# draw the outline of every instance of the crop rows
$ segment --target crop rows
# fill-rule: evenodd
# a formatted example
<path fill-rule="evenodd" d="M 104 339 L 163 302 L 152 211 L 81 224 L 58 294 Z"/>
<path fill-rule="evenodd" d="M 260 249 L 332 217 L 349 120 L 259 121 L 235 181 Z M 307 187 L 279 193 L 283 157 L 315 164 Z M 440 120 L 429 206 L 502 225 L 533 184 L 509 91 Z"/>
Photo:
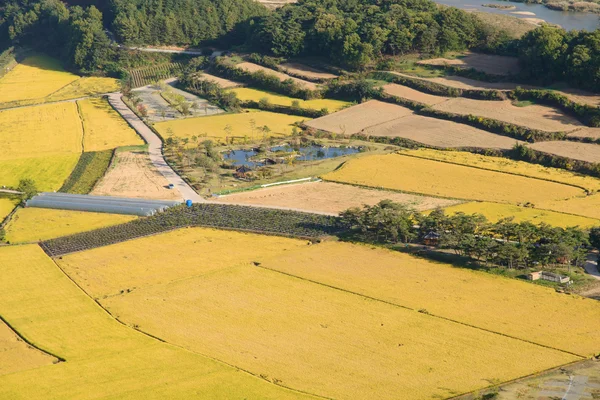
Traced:
<path fill-rule="evenodd" d="M 239 206 L 212 204 L 197 204 L 190 208 L 183 206 L 174 207 L 162 213 L 123 224 L 41 242 L 40 244 L 47 254 L 54 257 L 70 253 L 109 245 L 136 238 L 189 226 L 200 226 L 230 229 L 304 238 L 317 238 L 325 235 L 336 234 L 339 230 L 338 219 L 334 217 L 299 212 Z"/>
<path fill-rule="evenodd" d="M 140 68 L 129 71 L 131 78 L 131 83 L 134 88 L 148 85 L 154 82 L 172 77 L 182 72 L 184 66 L 180 63 L 169 63 L 160 65 Z"/>

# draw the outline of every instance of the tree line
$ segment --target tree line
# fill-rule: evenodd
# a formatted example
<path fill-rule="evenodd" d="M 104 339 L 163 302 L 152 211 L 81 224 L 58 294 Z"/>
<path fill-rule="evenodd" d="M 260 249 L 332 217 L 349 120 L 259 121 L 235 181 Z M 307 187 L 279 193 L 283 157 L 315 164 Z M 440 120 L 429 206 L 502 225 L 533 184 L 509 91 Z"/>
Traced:
<path fill-rule="evenodd" d="M 555 264 L 569 264 L 582 265 L 585 261 L 589 246 L 600 247 L 600 229 L 595 228 L 590 231 L 576 227 L 560 228 L 543 223 L 536 225 L 530 222 L 514 222 L 513 217 L 505 218 L 493 223 L 480 214 L 469 215 L 459 212 L 449 216 L 441 209 L 434 210 L 428 214 L 419 213 L 402 204 L 386 200 L 374 205 L 348 209 L 340 214 L 341 222 L 352 238 L 359 241 L 388 244 L 426 242 L 478 261 L 487 265 L 496 265 L 510 268 L 540 266 Z"/>

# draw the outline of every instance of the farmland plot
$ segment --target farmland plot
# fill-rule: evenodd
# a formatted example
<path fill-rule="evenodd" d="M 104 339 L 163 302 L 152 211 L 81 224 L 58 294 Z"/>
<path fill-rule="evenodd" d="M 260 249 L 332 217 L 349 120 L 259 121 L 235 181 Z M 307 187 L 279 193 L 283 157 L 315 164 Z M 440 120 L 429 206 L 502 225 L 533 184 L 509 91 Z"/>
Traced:
<path fill-rule="evenodd" d="M 289 62 L 287 63 L 280 64 L 280 67 L 284 69 L 285 71 L 296 75 L 305 77 L 307 79 L 334 79 L 338 76 L 303 64 Z"/>
<path fill-rule="evenodd" d="M 448 321 L 294 278 L 255 266 L 269 260 L 269 256 L 260 254 L 263 247 L 276 259 L 289 252 L 297 253 L 310 248 L 327 251 L 328 247 L 308 246 L 303 241 L 293 240 L 282 249 L 273 248 L 271 238 L 234 232 L 223 233 L 204 229 L 188 229 L 182 234 L 174 232 L 161 235 L 160 239 L 146 238 L 66 256 L 60 262 L 63 268 L 113 312 L 132 325 L 168 341 L 238 366 L 282 385 L 318 395 L 336 398 L 397 398 L 400 392 L 406 399 L 426 399 L 450 396 L 487 386 L 490 380 L 502 381 L 578 359 L 572 355 Z M 216 265 L 207 260 L 191 257 L 191 252 L 216 257 L 226 254 L 233 261 Z M 246 254 L 235 261 L 237 251 L 247 252 L 248 240 L 257 249 L 250 265 Z M 153 244 L 159 241 L 177 249 L 178 254 L 158 251 Z M 154 255 L 150 264 L 140 262 L 136 256 L 141 253 Z M 125 287 L 121 272 L 134 276 L 134 281 Z M 103 282 L 98 282 L 96 272 L 101 274 Z M 179 268 L 163 268 L 171 263 Z M 102 259 L 102 268 L 96 265 L 98 259 Z"/>
<path fill-rule="evenodd" d="M 215 83 L 224 89 L 233 88 L 241 85 L 240 83 L 236 82 L 223 78 L 209 74 L 203 71 L 200 77 L 200 78 Z"/>
<path fill-rule="evenodd" d="M 568 132 L 582 127 L 582 124 L 575 119 L 554 108 L 541 105 L 531 105 L 523 107 L 514 106 L 509 100 L 501 101 L 486 101 L 463 98 L 455 98 L 433 106 L 434 109 L 463 115 L 472 115 L 494 119 L 534 129 L 550 132 Z"/>
<path fill-rule="evenodd" d="M 0 321 L 0 354 L 3 354 L 0 358 L 0 376 L 25 370 L 40 367 L 46 365 L 51 365 L 59 360 L 30 346 L 25 342 L 8 326 L 4 322 Z"/>
<path fill-rule="evenodd" d="M 473 89 L 478 90 L 513 90 L 519 87 L 529 87 L 526 85 L 522 85 L 504 82 L 488 82 L 480 81 L 459 76 L 453 76 L 433 77 L 429 78 L 423 77 L 417 77 L 410 75 L 397 72 L 392 72 L 390 73 L 405 77 L 436 83 L 450 87 L 469 90 Z"/>
<path fill-rule="evenodd" d="M 411 88 L 409 87 L 393 83 L 388 84 L 383 86 L 384 93 L 413 101 L 429 105 L 433 105 L 441 103 L 449 99 L 450 98 L 446 97 L 428 94 Z"/>
<path fill-rule="evenodd" d="M 249 62 L 244 62 L 236 65 L 237 68 L 250 72 L 256 72 L 261 71 L 269 75 L 273 75 L 277 77 L 282 81 L 288 80 L 289 79 L 309 90 L 315 90 L 319 88 L 315 83 L 290 76 L 284 73 Z"/>
<path fill-rule="evenodd" d="M 416 115 L 411 115 L 366 128 L 362 133 L 366 135 L 378 137 L 400 137 L 431 146 L 442 148 L 479 148 L 510 149 L 517 143 L 522 143 L 510 137 L 498 135 L 466 125 L 444 120 Z"/>
<path fill-rule="evenodd" d="M 217 202 L 256 205 L 263 205 L 326 213 L 337 214 L 352 207 L 361 207 L 365 204 L 374 205 L 383 200 L 388 199 L 398 203 L 405 204 L 417 210 L 423 210 L 449 206 L 458 202 L 458 201 L 369 189 L 328 182 L 318 182 L 295 185 L 289 185 L 267 188 L 223 196 L 216 199 Z"/>
<path fill-rule="evenodd" d="M 119 81 L 117 79 L 100 77 L 83 77 L 62 88 L 48 97 L 46 101 L 56 101 L 80 98 L 83 97 L 109 93 L 119 91 L 120 89 Z"/>
<path fill-rule="evenodd" d="M 38 189 L 44 191 L 53 191 L 58 190 L 69 176 L 79 160 L 79 154 L 73 153 L 69 154 L 60 154 L 43 157 L 0 160 L 0 186 L 17 187 L 21 179 L 33 179 L 36 183 Z"/>
<path fill-rule="evenodd" d="M 581 161 L 592 163 L 600 163 L 600 146 L 597 144 L 573 142 L 571 141 L 550 141 L 546 142 L 539 142 L 527 145 L 528 147 L 541 152 Z"/>
<path fill-rule="evenodd" d="M 247 88 L 238 88 L 230 90 L 235 93 L 240 100 L 245 101 L 254 101 L 258 102 L 262 99 L 267 99 L 272 104 L 287 106 L 291 106 L 293 102 L 297 101 L 299 103 L 299 107 L 319 110 L 325 108 L 331 111 L 336 111 L 351 104 L 345 101 L 325 99 L 301 100 L 273 93 L 255 89 Z"/>
<path fill-rule="evenodd" d="M 439 162 L 394 154 L 356 158 L 349 161 L 336 171 L 327 174 L 322 177 L 330 181 L 382 188 L 442 197 L 510 203 L 541 202 L 551 199 L 556 200 L 571 198 L 583 194 L 582 190 L 574 187 L 536 179 Z"/>
<path fill-rule="evenodd" d="M 589 196 L 581 196 L 563 200 L 552 200 L 540 201 L 536 206 L 540 208 L 548 209 L 592 218 L 600 219 L 600 194 L 597 193 Z"/>
<path fill-rule="evenodd" d="M 346 135 L 352 135 L 360 132 L 365 128 L 386 122 L 412 114 L 410 109 L 397 105 L 375 100 L 371 100 L 366 102 L 329 115 L 324 116 L 305 123 L 305 125 L 311 128 L 328 132 Z"/>
<path fill-rule="evenodd" d="M 14 328 L 37 346 L 65 358 L 66 362 L 0 376 L 0 399 L 56 400 L 110 398 L 127 399 L 145 399 L 234 398 L 289 399 L 309 398 L 304 395 L 281 387 L 221 363 L 146 336 L 117 322 L 76 286 L 43 252 L 37 245 L 0 247 L 3 276 L 0 282 L 0 307 L 3 316 Z"/>
<path fill-rule="evenodd" d="M 515 74 L 520 71 L 519 62 L 518 58 L 505 56 L 491 55 L 472 53 L 468 53 L 468 55 L 453 59 L 438 58 L 420 61 L 417 63 L 425 65 L 432 65 L 441 66 L 448 65 L 466 68 L 472 68 L 489 74 L 500 75 L 506 75 Z"/>
<path fill-rule="evenodd" d="M 6 198 L 0 197 L 0 223 L 12 212 L 19 203 L 20 201 L 16 199 Z"/>

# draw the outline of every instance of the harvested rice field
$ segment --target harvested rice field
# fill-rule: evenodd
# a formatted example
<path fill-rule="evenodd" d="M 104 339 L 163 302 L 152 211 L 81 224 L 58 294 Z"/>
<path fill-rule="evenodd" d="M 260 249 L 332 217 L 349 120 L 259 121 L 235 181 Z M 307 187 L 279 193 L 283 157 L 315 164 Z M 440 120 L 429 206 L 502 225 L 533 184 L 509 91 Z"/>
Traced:
<path fill-rule="evenodd" d="M 305 123 L 305 126 L 318 130 L 345 135 L 350 135 L 358 133 L 364 129 L 374 125 L 381 124 L 399 118 L 413 114 L 410 109 L 397 105 L 375 100 L 371 100 L 364 103 L 350 107 L 338 112 L 315 119 Z"/>
<path fill-rule="evenodd" d="M 449 75 L 449 76 L 425 78 L 426 77 L 417 77 L 410 75 L 397 72 L 391 72 L 394 74 L 405 77 L 436 83 L 450 87 L 461 89 L 490 90 L 513 90 L 519 87 L 527 87 L 529 86 L 505 82 L 485 82 L 458 76 Z"/>
<path fill-rule="evenodd" d="M 77 102 L 83 123 L 84 131 L 84 151 L 99 151 L 113 149 L 117 147 L 135 145 L 143 145 L 144 141 L 110 105 L 106 99 L 93 98 L 93 99 L 82 100 Z"/>
<path fill-rule="evenodd" d="M 309 260 L 311 254 L 330 259 L 328 252 L 337 250 L 327 245 L 307 245 L 306 241 L 196 228 L 191 228 L 65 256 L 58 262 L 71 277 L 112 312 L 129 325 L 187 349 L 233 364 L 274 383 L 307 393 L 330 398 L 365 398 L 396 399 L 401 392 L 406 399 L 443 398 L 488 386 L 491 381 L 503 381 L 580 359 L 574 355 L 428 315 L 404 308 L 345 292 L 263 268 L 263 264 L 277 265 L 291 253 L 306 262 L 320 265 L 320 261 Z M 379 252 L 371 252 L 369 262 L 363 264 L 364 258 L 359 253 L 360 265 L 367 266 L 380 258 Z M 596 328 L 597 320 L 589 318 L 576 328 Z M 591 302 L 576 314 L 597 311 L 599 306 Z M 412 274 L 421 275 L 421 268 L 411 265 Z M 191 253 L 207 255 L 210 259 L 191 257 Z M 588 337 L 586 345 L 597 347 L 592 337 Z M 353 252 L 351 245 L 333 243 Z M 121 272 L 134 278 L 124 282 Z M 179 268 L 164 268 L 164 264 L 174 264 Z M 164 246 L 177 250 L 161 251 Z M 417 286 L 412 278 L 407 284 Z M 353 255 L 346 253 L 346 261 Z M 425 262 L 410 258 L 417 263 Z"/>
<path fill-rule="evenodd" d="M 9 72 L 0 79 L 0 103 L 5 103 L 43 98 L 50 95 L 80 78 L 76 75 L 65 71 L 58 60 L 42 55 L 35 55 L 26 58 L 18 64 Z"/>
<path fill-rule="evenodd" d="M 5 227 L 7 241 L 13 244 L 17 243 L 34 242 L 45 240 L 91 230 L 103 227 L 121 224 L 134 220 L 136 216 L 89 212 L 35 208 L 20 208 L 12 217 L 10 221 Z"/>
<path fill-rule="evenodd" d="M 600 139 L 600 128 L 586 127 L 584 127 L 571 132 L 566 136 L 570 137 L 579 138 L 583 138 L 595 140 Z"/>
<path fill-rule="evenodd" d="M 417 63 L 424 65 L 432 65 L 439 66 L 450 65 L 469 69 L 472 68 L 489 74 L 498 75 L 506 75 L 515 74 L 520 71 L 519 62 L 518 58 L 512 57 L 471 53 L 466 53 L 468 54 L 453 59 L 443 58 L 438 58 L 420 61 Z"/>
<path fill-rule="evenodd" d="M 570 132 L 583 126 L 575 119 L 554 108 L 541 105 L 530 105 L 523 107 L 518 107 L 512 104 L 510 100 L 500 101 L 486 101 L 463 98 L 455 98 L 433 106 L 434 109 L 463 115 L 472 115 L 494 119 L 534 129 L 550 132 Z"/>
<path fill-rule="evenodd" d="M 530 202 L 536 204 L 542 201 L 567 199 L 584 194 L 582 189 L 557 183 L 497 172 L 395 154 L 389 154 L 357 158 L 349 161 L 335 171 L 324 175 L 323 179 L 330 181 L 378 188 L 382 188 L 439 197 L 472 200 L 489 201 L 515 204 Z"/>
<path fill-rule="evenodd" d="M 537 151 L 562 157 L 593 163 L 600 163 L 600 144 L 584 143 L 569 141 L 549 141 L 547 142 L 539 142 L 527 145 L 531 148 Z"/>
<path fill-rule="evenodd" d="M 269 75 L 273 75 L 277 77 L 282 81 L 288 80 L 289 79 L 309 90 L 314 90 L 318 89 L 318 85 L 312 82 L 290 76 L 284 73 L 249 62 L 243 62 L 235 66 L 238 68 L 250 72 L 256 72 L 261 71 Z"/>
<path fill-rule="evenodd" d="M 462 165 L 525 176 L 567 184 L 583 188 L 591 192 L 600 191 L 600 179 L 571 172 L 563 169 L 547 167 L 536 164 L 499 157 L 488 156 L 466 152 L 456 151 L 442 151 L 438 150 L 421 148 L 414 150 L 403 150 L 399 153 L 411 156 L 447 162 Z"/>
<path fill-rule="evenodd" d="M 564 228 L 574 226 L 578 226 L 582 228 L 590 228 L 596 226 L 600 226 L 600 219 L 589 218 L 585 217 L 551 211 L 525 207 L 521 207 L 513 205 L 484 202 L 471 202 L 452 206 L 445 208 L 445 212 L 450 215 L 460 212 L 467 214 L 483 214 L 490 222 L 496 222 L 501 219 L 513 217 L 515 223 L 526 221 L 536 224 L 545 223 L 550 225 Z"/>
<path fill-rule="evenodd" d="M 405 254 L 365 245 L 354 245 L 338 242 L 326 242 L 317 246 L 288 251 L 280 256 L 265 261 L 260 266 L 270 269 L 417 310 L 424 309 L 431 314 L 532 342 L 585 356 L 589 356 L 598 352 L 599 346 L 594 337 L 588 334 L 599 328 L 600 321 L 596 317 L 600 311 L 600 303 L 591 299 L 560 294 L 553 289 L 487 273 L 454 267 L 448 264 L 428 261 Z"/>
<path fill-rule="evenodd" d="M 416 115 L 410 115 L 405 117 L 396 119 L 366 128 L 362 133 L 369 136 L 394 138 L 399 137 L 430 146 L 441 148 L 479 148 L 502 149 L 510 149 L 517 143 L 522 143 L 516 139 L 492 133 L 466 125 L 450 121 Z"/>
<path fill-rule="evenodd" d="M 207 138 L 222 142 L 227 138 L 246 138 L 251 141 L 261 138 L 266 134 L 257 129 L 266 126 L 270 129 L 266 136 L 273 137 L 278 137 L 291 135 L 294 123 L 299 123 L 307 119 L 303 117 L 293 116 L 265 111 L 248 110 L 237 114 L 225 114 L 205 117 L 189 118 L 165 122 L 156 123 L 154 126 L 163 137 L 167 138 L 172 135 L 178 137 L 206 136 Z M 257 128 L 253 133 L 252 124 L 252 120 Z M 225 130 L 227 127 L 231 128 L 230 133 Z"/>
<path fill-rule="evenodd" d="M 258 102 L 264 99 L 268 99 L 269 103 L 277 105 L 287 106 L 291 106 L 293 102 L 299 102 L 299 107 L 318 110 L 325 108 L 331 112 L 337 111 L 352 104 L 341 100 L 324 99 L 302 100 L 260 90 L 248 88 L 237 88 L 230 90 L 235 93 L 240 100 L 245 101 L 254 101 Z"/>
<path fill-rule="evenodd" d="M 220 87 L 225 89 L 240 86 L 240 83 L 235 82 L 227 79 L 212 75 L 205 72 L 202 72 L 201 78 L 215 83 L 219 85 Z"/>
<path fill-rule="evenodd" d="M 388 94 L 409 100 L 429 105 L 433 105 L 441 103 L 448 100 L 450 98 L 425 93 L 408 87 L 393 83 L 388 84 L 383 86 L 384 92 Z"/>
<path fill-rule="evenodd" d="M 94 188 L 90 194 L 95 195 L 150 199 L 173 200 L 183 200 L 182 196 L 177 189 L 168 189 L 169 182 L 166 179 L 154 166 L 151 162 L 147 153 L 145 150 L 133 150 L 129 151 L 117 151 L 107 171 Z"/>
<path fill-rule="evenodd" d="M 88 399 L 100 397 L 125 399 L 206 398 L 222 398 L 300 399 L 310 397 L 282 387 L 219 362 L 154 339 L 116 321 L 71 281 L 37 245 L 0 247 L 0 259 L 2 263 L 2 279 L 0 283 L 0 307 L 3 317 L 21 334 L 37 346 L 67 360 L 53 365 L 0 375 L 0 398 L 6 399 L 51 400 Z"/>
<path fill-rule="evenodd" d="M 44 191 L 55 191 L 59 189 L 75 167 L 81 154 L 73 153 L 69 154 L 60 154 L 43 157 L 0 160 L 0 186 L 17 187 L 21 179 L 33 179 L 36 183 L 38 189 Z"/>
<path fill-rule="evenodd" d="M 0 376 L 25 370 L 51 365 L 59 360 L 30 346 L 24 341 L 8 326 L 4 322 L 0 321 L 0 354 L 3 354 L 0 358 Z"/>
<path fill-rule="evenodd" d="M 319 80 L 328 79 L 334 79 L 338 76 L 309 66 L 302 64 L 289 62 L 287 63 L 280 64 L 280 66 L 283 70 L 292 74 L 300 76 L 306 79 L 321 79 Z"/>
<path fill-rule="evenodd" d="M 361 207 L 365 205 L 374 205 L 383 200 L 387 199 L 404 204 L 419 211 L 452 205 L 459 201 L 406 194 L 380 190 L 369 189 L 329 182 L 315 182 L 310 183 L 272 187 L 247 192 L 243 192 L 220 197 L 214 200 L 219 202 L 289 208 L 307 211 L 332 214 L 336 215 L 352 207 Z"/>

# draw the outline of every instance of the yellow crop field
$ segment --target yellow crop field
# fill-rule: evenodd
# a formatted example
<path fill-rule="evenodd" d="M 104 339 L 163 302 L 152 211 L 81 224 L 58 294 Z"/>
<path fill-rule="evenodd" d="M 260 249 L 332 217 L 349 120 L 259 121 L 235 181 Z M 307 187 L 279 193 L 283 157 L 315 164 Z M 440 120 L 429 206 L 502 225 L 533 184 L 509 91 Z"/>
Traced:
<path fill-rule="evenodd" d="M 165 122 L 156 123 L 154 126 L 163 137 L 167 138 L 172 134 L 177 137 L 205 136 L 220 141 L 224 141 L 226 137 L 245 137 L 249 140 L 256 140 L 261 138 L 265 135 L 260 128 L 266 126 L 270 129 L 266 136 L 286 136 L 292 133 L 292 124 L 306 120 L 306 118 L 275 113 L 264 111 L 257 111 L 253 110 L 237 114 L 225 114 L 194 118 L 188 118 Z M 232 128 L 230 134 L 224 129 L 228 126 Z M 256 128 L 252 129 L 253 121 Z"/>
<path fill-rule="evenodd" d="M 484 170 L 395 154 L 361 157 L 348 161 L 340 169 L 322 176 L 326 180 L 423 194 L 443 197 L 511 203 L 520 203 L 531 202 L 535 204 L 550 199 L 566 199 L 582 194 L 583 190 L 570 186 L 531 178 Z"/>
<path fill-rule="evenodd" d="M 466 214 L 474 214 L 476 213 L 484 215 L 489 221 L 494 222 L 507 217 L 514 217 L 514 222 L 528 221 L 536 224 L 545 223 L 554 226 L 563 227 L 578 226 L 582 228 L 587 228 L 595 226 L 600 226 L 600 219 L 590 218 L 546 210 L 542 210 L 534 208 L 520 207 L 515 205 L 484 202 L 470 202 L 444 208 L 447 214 L 451 215 L 458 212 L 462 212 Z"/>
<path fill-rule="evenodd" d="M 339 100 L 325 99 L 302 100 L 260 90 L 248 88 L 238 88 L 234 89 L 231 89 L 241 101 L 259 101 L 264 98 L 267 98 L 271 104 L 286 106 L 291 106 L 293 101 L 299 101 L 299 107 L 319 110 L 323 108 L 327 108 L 331 112 L 339 110 L 350 105 L 351 103 Z"/>
<path fill-rule="evenodd" d="M 593 195 L 577 197 L 565 200 L 550 200 L 541 202 L 537 206 L 540 208 L 548 209 L 560 212 L 575 214 L 587 217 L 600 219 L 600 194 L 597 193 Z"/>
<path fill-rule="evenodd" d="M 48 101 L 56 101 L 74 99 L 82 97 L 108 93 L 119 91 L 120 88 L 119 81 L 113 78 L 97 77 L 82 77 L 56 92 L 47 98 Z"/>
<path fill-rule="evenodd" d="M 59 103 L 25 108 L 10 109 L 0 112 L 0 160 L 37 157 L 68 153 L 82 153 L 82 131 L 81 122 L 75 103 Z"/>
<path fill-rule="evenodd" d="M 19 202 L 18 200 L 9 198 L 4 198 L 0 197 L 0 223 L 11 213 L 18 204 Z"/>
<path fill-rule="evenodd" d="M 329 245 L 307 245 L 306 241 L 210 229 L 190 228 L 63 256 L 58 262 L 68 275 L 124 322 L 167 341 L 237 366 L 275 383 L 316 395 L 335 398 L 363 398 L 396 399 L 400 392 L 405 399 L 442 398 L 489 386 L 491 382 L 507 380 L 580 359 L 574 355 L 445 320 L 289 276 L 262 267 L 289 254 L 303 254 L 312 249 L 315 258 L 327 257 Z M 315 261 L 305 259 L 308 268 Z M 351 245 L 335 244 L 350 250 Z M 364 264 L 367 269 L 376 257 Z M 586 343 L 593 342 L 591 334 Z M 172 264 L 178 268 L 164 268 Z"/>
<path fill-rule="evenodd" d="M 260 266 L 404 306 L 416 310 L 424 309 L 431 314 L 479 327 L 554 348 L 586 356 L 600 352 L 600 344 L 591 333 L 600 330 L 600 301 L 557 293 L 554 289 L 486 273 L 452 267 L 451 265 L 429 261 L 404 254 L 370 246 L 331 242 L 290 251 L 263 262 Z"/>
<path fill-rule="evenodd" d="M 79 101 L 77 101 L 83 122 L 84 130 L 84 147 L 85 151 L 99 151 L 113 149 L 117 147 L 133 145 L 143 145 L 144 141 L 139 136 L 115 110 L 110 105 L 107 100 L 95 98 Z"/>
<path fill-rule="evenodd" d="M 61 154 L 44 157 L 0 160 L 0 186 L 17 187 L 21 179 L 33 179 L 36 183 L 37 188 L 42 191 L 54 191 L 59 189 L 68 177 L 78 161 L 80 155 L 75 153 L 69 154 Z"/>
<path fill-rule="evenodd" d="M 404 150 L 399 153 L 433 160 L 444 161 L 457 164 L 470 166 L 531 177 L 558 182 L 585 188 L 591 192 L 600 190 L 600 179 L 575 173 L 562 169 L 546 167 L 522 161 L 516 161 L 505 158 L 488 156 L 458 151 L 446 151 L 422 148 L 415 150 Z"/>
<path fill-rule="evenodd" d="M 78 76 L 65 71 L 57 60 L 46 56 L 38 55 L 28 57 L 18 64 L 8 73 L 0 79 L 0 103 L 4 103 L 42 98 L 47 96 L 78 79 Z"/>
<path fill-rule="evenodd" d="M 102 213 L 34 208 L 21 208 L 15 214 L 5 228 L 6 232 L 6 239 L 12 243 L 32 242 L 54 238 L 113 225 L 125 223 L 137 218 L 134 216 Z"/>
<path fill-rule="evenodd" d="M 115 398 L 124 399 L 159 399 L 222 398 L 296 399 L 309 397 L 276 385 L 229 366 L 149 337 L 117 322 L 74 284 L 36 245 L 0 247 L 0 259 L 2 263 L 2 279 L 0 283 L 0 307 L 3 317 L 21 334 L 38 347 L 65 359 L 65 362 L 0 376 L 0 398 L 34 400 Z"/>
<path fill-rule="evenodd" d="M 38 367 L 45 365 L 49 365 L 58 360 L 49 355 L 29 346 L 12 331 L 4 322 L 0 321 L 0 351 L 2 355 L 0 358 L 0 376 L 7 374 Z"/>

